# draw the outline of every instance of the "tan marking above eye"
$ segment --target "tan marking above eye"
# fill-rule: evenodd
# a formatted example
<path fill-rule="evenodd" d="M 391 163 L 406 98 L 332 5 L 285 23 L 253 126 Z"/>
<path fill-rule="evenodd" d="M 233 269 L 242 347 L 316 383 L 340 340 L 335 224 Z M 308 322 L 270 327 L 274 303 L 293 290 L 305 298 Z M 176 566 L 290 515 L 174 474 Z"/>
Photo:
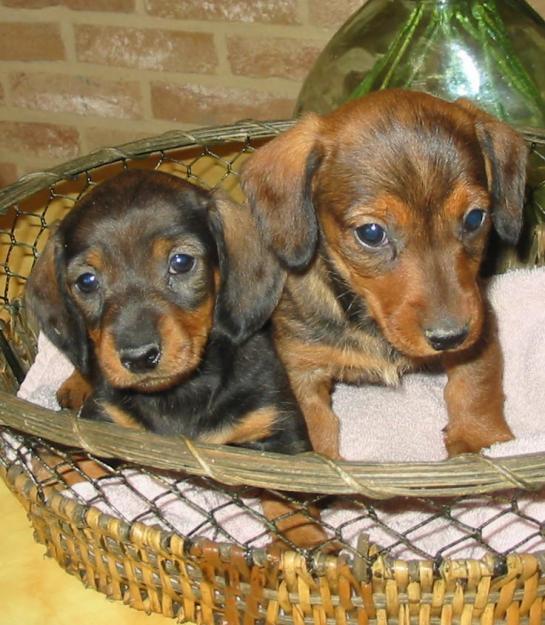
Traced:
<path fill-rule="evenodd" d="M 152 257 L 159 261 L 162 261 L 167 259 L 173 247 L 173 240 L 166 238 L 158 238 L 153 241 L 152 246 Z"/>
<path fill-rule="evenodd" d="M 486 211 L 489 206 L 490 200 L 487 192 L 482 188 L 461 183 L 456 185 L 446 199 L 442 208 L 442 213 L 446 216 L 455 219 L 462 219 L 465 214 L 472 208 L 479 208 Z"/>
<path fill-rule="evenodd" d="M 387 226 L 389 222 L 394 222 L 401 228 L 407 226 L 411 221 L 412 214 L 406 203 L 396 196 L 386 192 L 380 194 L 368 204 L 352 209 L 348 215 L 348 221 L 351 227 L 356 228 L 366 223 L 378 222 L 380 225 Z"/>
<path fill-rule="evenodd" d="M 153 258 L 160 262 L 167 262 L 170 256 L 175 253 L 185 254 L 196 257 L 202 256 L 205 252 L 203 245 L 194 237 L 190 235 L 173 238 L 165 237 L 158 237 L 153 240 L 151 253 Z"/>
<path fill-rule="evenodd" d="M 105 265 L 105 261 L 104 257 L 102 253 L 99 249 L 92 249 L 84 256 L 84 261 L 88 266 L 100 271 L 104 270 Z"/>

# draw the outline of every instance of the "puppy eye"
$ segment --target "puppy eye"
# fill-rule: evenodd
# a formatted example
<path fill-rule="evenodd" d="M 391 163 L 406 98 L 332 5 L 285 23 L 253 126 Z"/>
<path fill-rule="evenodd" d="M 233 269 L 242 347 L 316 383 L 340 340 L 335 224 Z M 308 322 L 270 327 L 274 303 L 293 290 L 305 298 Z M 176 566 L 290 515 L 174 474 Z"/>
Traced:
<path fill-rule="evenodd" d="M 463 219 L 463 228 L 466 233 L 472 233 L 478 230 L 484 222 L 486 215 L 486 211 L 479 209 L 473 209 L 466 213 Z"/>
<path fill-rule="evenodd" d="M 355 229 L 355 234 L 360 243 L 368 247 L 377 248 L 387 244 L 389 240 L 385 230 L 383 227 L 376 223 L 367 223 Z"/>
<path fill-rule="evenodd" d="M 173 255 L 170 259 L 169 264 L 169 273 L 174 274 L 188 273 L 194 266 L 195 264 L 195 258 L 190 255 L 182 253 L 178 253 Z"/>
<path fill-rule="evenodd" d="M 85 272 L 77 278 L 75 283 L 78 290 L 85 294 L 89 294 L 97 290 L 99 285 L 98 279 L 96 275 L 90 272 Z"/>

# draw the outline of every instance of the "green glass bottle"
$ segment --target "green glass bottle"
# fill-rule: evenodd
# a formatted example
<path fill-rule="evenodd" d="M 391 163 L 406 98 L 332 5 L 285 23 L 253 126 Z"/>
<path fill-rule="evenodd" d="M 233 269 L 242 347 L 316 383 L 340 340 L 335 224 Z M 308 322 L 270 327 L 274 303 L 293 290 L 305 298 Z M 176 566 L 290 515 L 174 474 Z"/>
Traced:
<path fill-rule="evenodd" d="M 347 101 L 374 90 L 396 87 L 425 91 L 449 100 L 459 97 L 468 97 L 493 114 L 516 125 L 545 127 L 545 23 L 529 5 L 520 0 L 369 0 L 331 39 L 308 75 L 298 98 L 297 113 L 309 110 L 324 113 Z"/>

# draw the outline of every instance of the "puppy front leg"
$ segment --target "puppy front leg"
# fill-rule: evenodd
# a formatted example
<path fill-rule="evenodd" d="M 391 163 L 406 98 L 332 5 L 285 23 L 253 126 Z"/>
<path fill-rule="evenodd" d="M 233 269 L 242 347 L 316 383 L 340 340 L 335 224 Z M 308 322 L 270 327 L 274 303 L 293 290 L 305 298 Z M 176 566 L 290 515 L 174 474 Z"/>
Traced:
<path fill-rule="evenodd" d="M 339 420 L 331 407 L 332 378 L 320 372 L 310 372 L 306 370 L 290 370 L 289 375 L 293 389 L 306 422 L 313 450 L 334 459 L 340 459 L 339 443 Z"/>
<path fill-rule="evenodd" d="M 504 397 L 502 386 L 503 370 L 503 358 L 496 331 L 494 315 L 489 313 L 486 331 L 477 345 L 468 352 L 446 355 L 443 361 L 447 372 L 448 380 L 445 391 L 449 420 L 445 435 L 445 444 L 450 457 L 464 452 L 476 452 L 497 442 L 504 442 L 512 439 L 513 435 L 505 420 L 503 411 Z"/>

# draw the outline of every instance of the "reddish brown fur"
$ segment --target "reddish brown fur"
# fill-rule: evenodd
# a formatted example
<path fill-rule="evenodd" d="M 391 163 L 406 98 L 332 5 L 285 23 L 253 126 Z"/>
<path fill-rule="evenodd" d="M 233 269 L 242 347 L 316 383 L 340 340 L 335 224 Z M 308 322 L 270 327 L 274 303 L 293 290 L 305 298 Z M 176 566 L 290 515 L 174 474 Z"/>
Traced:
<path fill-rule="evenodd" d="M 449 426 L 445 440 L 449 454 L 472 451 L 513 437 L 503 417 L 502 362 L 492 314 L 485 306 L 478 273 L 492 222 L 502 237 L 513 240 L 520 229 L 526 149 L 521 138 L 508 127 L 465 101 L 452 104 L 424 94 L 397 91 L 377 93 L 353 102 L 324 117 L 309 114 L 292 129 L 258 150 L 242 172 L 243 186 L 271 246 L 285 264 L 298 270 L 288 275 L 285 290 L 274 317 L 277 344 L 306 417 L 315 450 L 334 457 L 338 455 L 337 420 L 331 409 L 330 390 L 334 380 L 360 381 L 380 379 L 395 384 L 400 374 L 427 361 L 442 361 L 450 379 L 445 393 L 449 414 Z M 445 318 L 457 328 L 468 328 L 462 343 L 439 353 L 426 338 L 425 329 L 439 327 Z M 391 234 L 391 240 L 381 252 L 367 250 L 355 237 L 355 229 L 366 223 L 379 223 Z M 482 227 L 473 235 L 461 235 L 462 218 L 475 206 L 488 214 Z M 319 225 L 317 252 L 312 254 L 314 219 Z M 303 242 L 310 241 L 310 253 L 302 251 Z"/>
<path fill-rule="evenodd" d="M 111 475 L 107 469 L 85 455 L 79 455 L 71 454 L 69 463 L 64 457 L 48 452 L 33 457 L 32 464 L 33 475 L 40 482 L 46 494 L 50 488 L 54 491 L 60 487 L 72 486 L 79 483 L 97 479 Z"/>
<path fill-rule="evenodd" d="M 478 450 L 490 444 L 491 432 L 497 442 L 509 441 L 512 436 L 503 419 L 503 409 L 504 395 L 502 391 L 502 355 L 500 346 L 497 340 L 495 324 L 493 318 L 486 328 L 486 333 L 467 353 L 451 354 L 443 359 L 448 378 L 445 394 L 450 416 L 449 426 L 445 436 L 445 443 L 450 455 Z"/>
<path fill-rule="evenodd" d="M 307 548 L 322 546 L 328 540 L 320 524 L 311 519 L 319 519 L 319 511 L 315 506 L 309 505 L 307 514 L 297 511 L 299 506 L 294 506 L 288 502 L 278 498 L 270 493 L 265 493 L 260 499 L 265 517 L 274 523 L 280 536 L 296 545 L 303 545 Z M 277 538 L 274 546 L 284 550 L 288 545 Z M 331 545 L 334 550 L 336 545 Z"/>
<path fill-rule="evenodd" d="M 78 370 L 75 370 L 63 383 L 56 393 L 58 403 L 61 407 L 74 410 L 79 410 L 85 401 L 91 394 L 93 390 L 89 382 Z"/>
<path fill-rule="evenodd" d="M 165 259 L 168 255 L 172 248 L 172 241 L 168 239 L 155 239 L 152 244 L 152 255 L 156 260 L 160 261 Z"/>
<path fill-rule="evenodd" d="M 93 249 L 88 252 L 86 259 L 87 264 L 96 269 L 100 271 L 104 269 L 105 263 L 103 256 L 100 250 Z"/>

